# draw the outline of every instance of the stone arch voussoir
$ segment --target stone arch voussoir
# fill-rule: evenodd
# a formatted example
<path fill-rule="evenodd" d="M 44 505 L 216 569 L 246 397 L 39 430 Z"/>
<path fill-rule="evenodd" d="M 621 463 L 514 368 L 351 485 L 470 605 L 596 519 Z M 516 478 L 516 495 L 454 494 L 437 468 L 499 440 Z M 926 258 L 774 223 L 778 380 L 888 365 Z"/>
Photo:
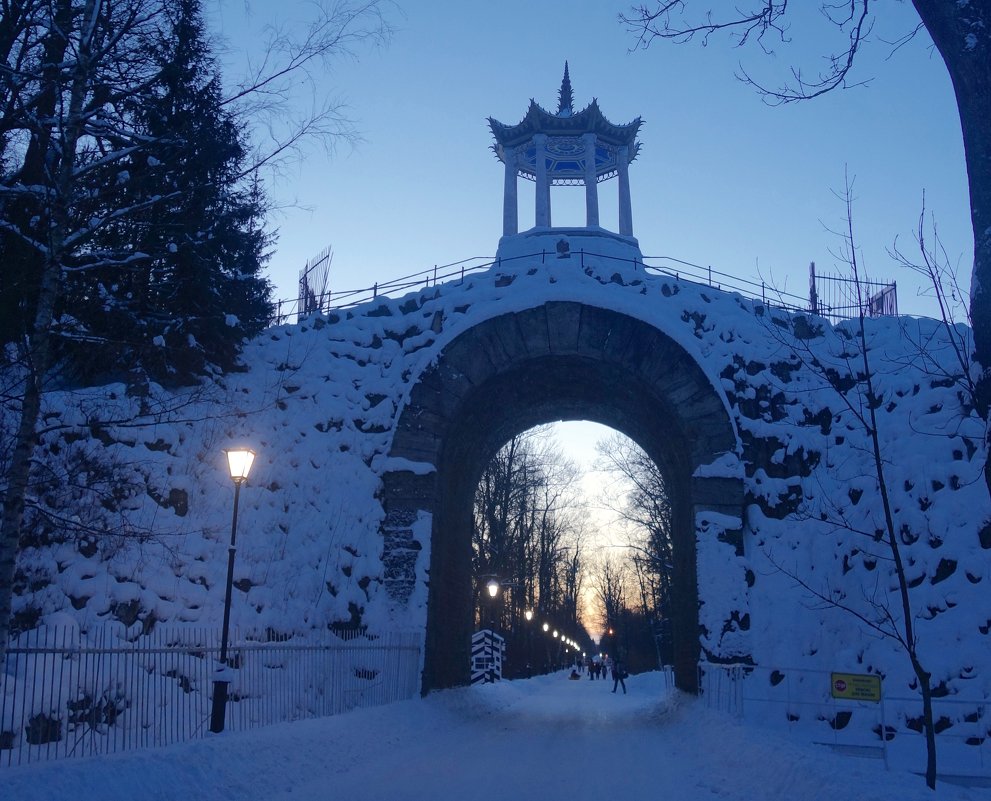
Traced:
<path fill-rule="evenodd" d="M 392 463 L 412 465 L 383 474 L 383 552 L 387 589 L 395 602 L 406 603 L 413 593 L 418 562 L 429 551 L 427 638 L 423 691 L 467 682 L 470 645 L 470 498 L 485 463 L 508 438 L 537 424 L 563 419 L 592 419 L 626 433 L 648 452 L 670 479 L 675 503 L 677 609 L 672 621 L 677 642 L 675 672 L 679 687 L 696 690 L 698 657 L 728 661 L 749 659 L 747 581 L 743 549 L 743 482 L 736 431 L 723 397 L 694 357 L 674 339 L 649 324 L 612 310 L 574 302 L 550 302 L 529 309 L 492 318 L 467 329 L 446 345 L 431 366 L 420 375 L 398 417 L 389 454 Z M 428 514 L 431 521 L 430 543 L 418 541 L 414 526 Z"/>

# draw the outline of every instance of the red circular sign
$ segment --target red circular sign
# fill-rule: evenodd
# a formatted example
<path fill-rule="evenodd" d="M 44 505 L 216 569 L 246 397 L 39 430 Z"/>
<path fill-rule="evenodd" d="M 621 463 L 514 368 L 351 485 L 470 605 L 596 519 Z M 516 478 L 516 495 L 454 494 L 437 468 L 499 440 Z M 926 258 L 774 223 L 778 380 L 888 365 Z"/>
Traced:
<path fill-rule="evenodd" d="M 846 682 L 841 679 L 837 679 L 834 683 L 834 687 L 838 692 L 842 692 L 846 690 L 847 686 Z"/>

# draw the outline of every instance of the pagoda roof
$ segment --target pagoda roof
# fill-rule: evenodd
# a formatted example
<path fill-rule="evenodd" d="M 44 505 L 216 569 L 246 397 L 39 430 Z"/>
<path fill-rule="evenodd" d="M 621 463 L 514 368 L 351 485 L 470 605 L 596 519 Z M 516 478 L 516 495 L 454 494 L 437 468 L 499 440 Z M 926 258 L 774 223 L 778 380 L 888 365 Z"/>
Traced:
<path fill-rule="evenodd" d="M 634 149 L 636 136 L 642 122 L 640 117 L 624 125 L 617 125 L 607 120 L 599 108 L 596 99 L 577 114 L 573 108 L 573 96 L 568 65 L 566 60 L 561 87 L 558 93 L 559 101 L 557 113 L 548 112 L 531 98 L 528 110 L 522 121 L 515 125 L 507 125 L 489 117 L 488 122 L 498 145 L 504 147 L 514 147 L 529 141 L 536 133 L 557 136 L 579 136 L 585 133 L 595 133 L 603 143 L 616 147 L 625 146 Z"/>
<path fill-rule="evenodd" d="M 507 125 L 490 117 L 488 121 L 496 142 L 503 147 L 514 147 L 529 141 L 537 134 L 545 134 L 555 136 L 579 136 L 585 133 L 595 133 L 600 140 L 610 145 L 634 147 L 636 137 L 642 122 L 640 117 L 624 125 L 619 125 L 609 122 L 602 113 L 595 98 L 582 111 L 571 113 L 551 113 L 531 99 L 527 113 L 517 125 Z"/>
<path fill-rule="evenodd" d="M 533 140 L 535 135 L 542 134 L 549 136 L 545 152 L 547 173 L 552 184 L 568 184 L 583 183 L 585 178 L 584 151 L 577 139 L 588 132 L 596 135 L 595 162 L 594 170 L 597 180 L 603 180 L 616 174 L 619 163 L 619 148 L 628 147 L 627 160 L 631 161 L 638 155 L 640 144 L 636 138 L 643 121 L 639 117 L 624 125 L 617 125 L 607 120 L 599 108 L 596 99 L 578 113 L 573 110 L 573 95 L 566 61 L 556 114 L 548 111 L 531 99 L 528 110 L 521 122 L 515 125 L 507 125 L 490 117 L 488 121 L 496 142 L 492 147 L 500 160 L 505 162 L 506 150 L 511 148 L 516 150 L 515 158 L 519 174 L 526 179 L 535 180 L 537 153 Z"/>

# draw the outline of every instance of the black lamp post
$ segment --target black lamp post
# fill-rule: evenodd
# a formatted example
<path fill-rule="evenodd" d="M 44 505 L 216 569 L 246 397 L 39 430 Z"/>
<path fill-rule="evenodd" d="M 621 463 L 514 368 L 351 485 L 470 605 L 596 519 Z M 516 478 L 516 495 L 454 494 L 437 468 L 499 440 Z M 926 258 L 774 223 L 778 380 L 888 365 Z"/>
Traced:
<path fill-rule="evenodd" d="M 228 565 L 223 622 L 219 672 L 222 676 L 213 682 L 213 698 L 210 731 L 217 733 L 224 731 L 229 680 L 226 675 L 234 561 L 235 561 L 239 495 L 241 486 L 246 480 L 256 453 L 246 448 L 224 450 L 227 457 L 230 476 L 234 483 L 235 488 L 230 545 L 228 553 Z"/>
<path fill-rule="evenodd" d="M 532 667 L 533 655 L 532 632 L 532 624 L 534 616 L 534 612 L 532 608 L 527 608 L 524 613 L 526 624 L 527 655 L 526 670 L 526 678 L 532 678 L 533 672 Z"/>

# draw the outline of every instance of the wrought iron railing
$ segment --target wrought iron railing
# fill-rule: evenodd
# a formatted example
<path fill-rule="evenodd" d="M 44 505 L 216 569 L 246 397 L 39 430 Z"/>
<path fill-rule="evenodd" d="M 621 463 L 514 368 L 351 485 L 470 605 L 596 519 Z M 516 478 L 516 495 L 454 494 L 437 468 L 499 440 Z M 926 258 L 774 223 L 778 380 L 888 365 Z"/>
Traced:
<path fill-rule="evenodd" d="M 11 642 L 0 678 L 0 766 L 166 745 L 202 736 L 209 728 L 212 689 L 220 650 L 218 631 L 201 628 L 155 629 L 152 633 L 129 639 L 121 626 L 105 626 L 84 635 L 72 627 L 46 627 L 26 632 Z M 227 729 L 242 730 L 288 721 L 325 716 L 413 697 L 418 692 L 422 645 L 419 633 L 389 633 L 376 638 L 358 631 L 282 637 L 235 632 L 229 649 L 230 685 L 227 712 Z"/>
<path fill-rule="evenodd" d="M 272 325 L 295 322 L 307 314 L 315 312 L 327 313 L 356 306 L 383 297 L 392 297 L 451 281 L 462 280 L 471 273 L 511 266 L 516 262 L 540 260 L 541 264 L 552 258 L 557 262 L 557 254 L 543 249 L 529 254 L 502 259 L 481 256 L 471 257 L 368 286 L 278 301 Z M 776 288 L 764 281 L 754 281 L 670 256 L 646 256 L 641 259 L 628 259 L 579 249 L 570 255 L 583 269 L 586 258 L 607 264 L 624 265 L 656 275 L 662 275 L 731 292 L 791 311 L 809 311 L 834 320 L 858 316 L 856 308 L 847 304 L 833 309 L 821 297 L 814 300 Z M 866 304 L 877 288 L 872 283 Z M 894 291 L 894 284 L 877 284 Z M 833 280 L 820 275 L 820 282 Z M 866 312 L 870 317 L 873 307 L 866 307 Z"/>

